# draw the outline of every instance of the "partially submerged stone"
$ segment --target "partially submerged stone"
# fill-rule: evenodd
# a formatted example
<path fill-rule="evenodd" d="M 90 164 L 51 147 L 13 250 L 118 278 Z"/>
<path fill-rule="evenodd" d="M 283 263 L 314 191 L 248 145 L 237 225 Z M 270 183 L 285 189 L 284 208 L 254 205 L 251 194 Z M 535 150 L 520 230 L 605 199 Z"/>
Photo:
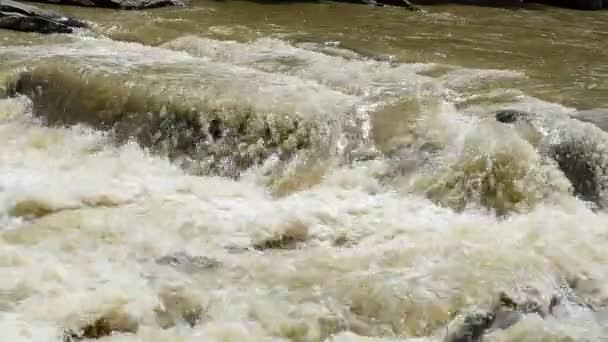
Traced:
<path fill-rule="evenodd" d="M 214 259 L 208 257 L 202 256 L 192 256 L 184 252 L 179 252 L 167 255 L 157 258 L 155 262 L 161 265 L 166 265 L 174 267 L 175 269 L 185 273 L 191 274 L 197 272 L 205 270 L 217 268 L 220 264 L 220 262 Z"/>
<path fill-rule="evenodd" d="M 554 139 L 546 139 L 539 147 L 539 151 L 554 161 L 572 185 L 574 195 L 597 206 L 602 207 L 601 194 L 603 190 L 602 178 L 606 172 L 607 166 L 602 158 L 604 146 L 605 145 L 598 135 L 588 136 L 584 134 L 572 133 L 559 126 L 544 133 Z M 497 121 L 510 124 L 517 124 L 521 122 L 530 122 L 534 114 L 510 109 L 495 112 L 494 115 Z M 570 116 L 581 121 L 593 122 L 588 118 L 584 120 L 585 114 L 581 114 L 578 118 L 574 115 Z M 595 121 L 599 121 L 602 115 L 598 115 Z M 541 131 L 537 126 L 532 130 Z M 574 120 L 572 124 L 578 124 Z M 586 115 L 593 116 L 591 113 Z"/>
<path fill-rule="evenodd" d="M 479 312 L 474 312 L 464 315 L 460 320 L 451 326 L 443 341 L 444 342 L 481 342 L 483 335 L 486 330 L 490 328 L 495 319 L 495 315 L 491 312 L 485 311 L 477 311 Z"/>
<path fill-rule="evenodd" d="M 169 287 L 161 289 L 158 295 L 160 303 L 154 310 L 159 325 L 165 329 L 175 326 L 178 322 L 182 321 L 193 327 L 201 321 L 205 309 L 196 296 L 192 293 L 182 288 Z"/>
<path fill-rule="evenodd" d="M 47 215 L 56 211 L 57 209 L 50 203 L 42 201 L 32 200 L 26 200 L 17 202 L 9 212 L 12 216 L 30 218 L 38 218 Z"/>
<path fill-rule="evenodd" d="M 297 244 L 304 242 L 308 239 L 308 228 L 300 222 L 298 222 L 291 225 L 282 232 L 278 234 L 278 236 L 268 239 L 263 240 L 255 243 L 253 247 L 258 250 L 275 249 L 292 249 L 296 248 Z"/>
<path fill-rule="evenodd" d="M 83 326 L 77 330 L 66 330 L 63 339 L 64 342 L 70 342 L 88 339 L 98 339 L 118 333 L 124 334 L 129 333 L 133 334 L 136 333 L 139 327 L 139 323 L 127 313 L 119 309 L 113 309 L 97 319 Z"/>
<path fill-rule="evenodd" d="M 494 115 L 496 119 L 498 122 L 507 123 L 514 123 L 521 120 L 525 120 L 529 118 L 530 118 L 531 114 L 526 112 L 515 110 L 508 109 L 506 110 L 500 110 L 495 112 Z"/>
<path fill-rule="evenodd" d="M 597 169 L 593 162 L 589 157 L 592 154 L 585 150 L 585 146 L 576 141 L 565 141 L 551 147 L 549 151 L 550 155 L 557 163 L 559 167 L 573 186 L 575 194 L 584 200 L 599 204 L 601 188 L 600 184 L 596 175 Z"/>
<path fill-rule="evenodd" d="M 568 302 L 595 311 L 593 307 L 584 302 L 584 300 L 575 294 L 576 284 L 568 284 L 563 288 L 549 296 L 544 296 L 538 289 L 531 287 L 523 287 L 515 294 L 499 293 L 496 302 L 487 309 L 475 310 L 461 314 L 448 325 L 446 334 L 443 342 L 482 342 L 485 335 L 490 334 L 497 330 L 505 330 L 511 328 L 528 315 L 536 315 L 544 320 L 551 315 L 559 317 L 561 308 Z"/>
<path fill-rule="evenodd" d="M 66 17 L 56 12 L 45 10 L 29 5 L 23 4 L 10 0 L 2 0 L 0 3 L 0 28 L 27 32 L 50 33 L 72 33 L 75 28 L 86 27 L 86 24 L 80 21 Z"/>

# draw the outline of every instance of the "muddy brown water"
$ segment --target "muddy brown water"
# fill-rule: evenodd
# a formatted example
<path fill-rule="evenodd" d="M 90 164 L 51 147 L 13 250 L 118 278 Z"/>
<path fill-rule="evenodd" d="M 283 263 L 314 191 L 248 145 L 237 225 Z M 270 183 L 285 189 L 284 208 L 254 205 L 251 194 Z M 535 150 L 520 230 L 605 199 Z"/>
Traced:
<path fill-rule="evenodd" d="M 607 215 L 604 211 L 608 134 L 593 124 L 570 118 L 574 111 L 608 108 L 608 11 L 589 12 L 539 6 L 519 10 L 455 5 L 424 6 L 424 12 L 336 3 L 285 2 L 195 1 L 187 8 L 128 11 L 41 5 L 90 22 L 92 27 L 67 36 L 0 31 L 0 329 L 3 341 L 59 341 L 65 336 L 79 336 L 78 329 L 116 330 L 102 341 L 442 341 L 467 313 L 492 307 L 503 291 L 516 301 L 532 301 L 546 311 L 553 298 L 563 298 L 550 315 L 527 314 L 508 329 L 488 331 L 484 341 L 608 341 Z M 598 190 L 590 204 L 574 193 L 572 184 L 580 167 Z M 531 112 L 531 120 L 509 124 L 495 122 L 492 112 L 506 108 Z M 555 162 L 554 150 L 568 151 L 568 168 Z"/>

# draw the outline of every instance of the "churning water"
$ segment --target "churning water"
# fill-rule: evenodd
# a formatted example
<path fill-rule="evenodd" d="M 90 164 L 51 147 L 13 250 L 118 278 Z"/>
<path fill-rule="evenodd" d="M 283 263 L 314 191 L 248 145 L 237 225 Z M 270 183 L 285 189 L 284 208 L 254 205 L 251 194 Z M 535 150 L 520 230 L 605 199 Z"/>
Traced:
<path fill-rule="evenodd" d="M 497 323 L 484 330 L 486 341 L 608 341 L 608 217 L 606 206 L 608 139 L 601 111 L 575 112 L 608 106 L 608 12 L 584 13 L 558 9 L 520 10 L 438 6 L 418 15 L 397 9 L 331 4 L 200 3 L 189 9 L 167 9 L 134 13 L 68 8 L 61 11 L 95 21 L 94 29 L 70 37 L 1 32 L 0 42 L 0 341 L 75 341 L 88 336 L 111 342 L 262 341 L 473 341 L 453 337 L 475 312 L 491 311 Z M 529 112 L 522 120 L 496 120 L 494 112 L 506 109 Z M 496 311 L 497 305 L 513 307 L 509 317 Z"/>

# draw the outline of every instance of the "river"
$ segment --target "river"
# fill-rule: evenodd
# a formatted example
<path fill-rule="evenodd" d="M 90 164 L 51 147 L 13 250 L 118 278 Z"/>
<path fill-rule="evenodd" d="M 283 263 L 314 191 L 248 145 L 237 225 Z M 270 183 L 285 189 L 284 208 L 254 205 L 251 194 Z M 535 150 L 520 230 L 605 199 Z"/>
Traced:
<path fill-rule="evenodd" d="M 70 36 L 0 31 L 0 341 L 79 341 L 79 329 L 104 316 L 115 332 L 98 340 L 110 342 L 263 341 L 329 342 L 442 341 L 468 313 L 495 305 L 501 293 L 519 304 L 532 302 L 542 309 L 522 311 L 516 325 L 487 331 L 483 341 L 608 341 L 608 223 L 603 188 L 607 186 L 608 134 L 593 124 L 571 118 L 576 110 L 608 108 L 608 11 L 587 12 L 537 6 L 519 10 L 455 5 L 426 6 L 422 14 L 394 8 L 333 3 L 285 2 L 197 1 L 189 7 L 131 11 L 44 6 L 95 24 Z M 577 150 L 598 190 L 590 203 L 573 191 L 572 179 L 549 151 L 557 145 Z M 492 114 L 504 108 L 531 112 L 531 122 L 501 123 Z"/>

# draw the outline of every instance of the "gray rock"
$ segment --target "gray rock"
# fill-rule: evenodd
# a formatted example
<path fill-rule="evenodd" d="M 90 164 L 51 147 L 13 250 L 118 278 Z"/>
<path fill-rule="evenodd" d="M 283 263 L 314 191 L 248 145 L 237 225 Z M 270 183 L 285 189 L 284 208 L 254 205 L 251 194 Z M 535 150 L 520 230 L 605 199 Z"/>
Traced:
<path fill-rule="evenodd" d="M 584 148 L 586 147 L 575 141 L 566 141 L 550 147 L 550 155 L 557 163 L 559 167 L 570 182 L 574 189 L 574 194 L 582 199 L 599 205 L 601 200 L 600 196 L 601 188 L 598 178 L 595 171 L 596 165 L 589 157 L 592 153 Z"/>
<path fill-rule="evenodd" d="M 173 6 L 185 6 L 184 2 L 180 0 L 36 0 L 39 1 L 54 4 L 77 5 L 77 6 L 94 7 L 125 9 L 145 9 L 162 7 Z"/>
<path fill-rule="evenodd" d="M 442 342 L 481 342 L 484 334 L 492 325 L 495 319 L 495 314 L 491 312 L 481 311 L 479 312 L 475 312 L 465 315 L 461 322 L 457 322 L 450 330 Z"/>
<path fill-rule="evenodd" d="M 0 28 L 26 32 L 51 33 L 72 33 L 74 28 L 86 27 L 86 24 L 80 21 L 66 17 L 56 12 L 45 10 L 29 5 L 23 4 L 10 0 L 0 0 Z"/>
<path fill-rule="evenodd" d="M 562 137 L 555 142 L 548 141 L 547 145 L 541 146 L 541 151 L 556 162 L 559 168 L 570 182 L 574 191 L 574 195 L 586 201 L 593 203 L 599 207 L 605 206 L 601 201 L 602 185 L 597 171 L 605 169 L 602 161 L 593 157 L 601 154 L 598 148 L 604 145 L 596 141 L 587 141 L 588 137 L 575 134 L 568 131 L 557 132 Z M 516 125 L 521 124 L 526 124 L 534 130 L 538 130 L 531 123 L 537 114 L 508 109 L 498 111 L 493 114 L 496 120 L 503 123 Z M 603 129 L 602 126 L 608 129 L 608 111 L 594 110 L 574 113 L 571 117 L 580 121 L 591 122 Z"/>
<path fill-rule="evenodd" d="M 483 341 L 483 336 L 497 330 L 502 330 L 507 329 L 515 325 L 526 315 L 534 314 L 543 318 L 547 316 L 547 311 L 538 298 L 539 294 L 534 289 L 530 288 L 522 294 L 523 298 L 514 298 L 504 293 L 500 293 L 497 301 L 490 309 L 470 312 L 461 316 L 451 323 L 448 329 L 448 333 L 442 342 L 479 342 Z M 549 311 L 556 305 L 556 301 L 552 298 L 550 303 L 548 303 Z"/>
<path fill-rule="evenodd" d="M 516 110 L 502 110 L 495 112 L 494 115 L 497 121 L 504 123 L 514 123 L 522 120 L 526 120 L 529 119 L 532 114 L 529 113 Z"/>

